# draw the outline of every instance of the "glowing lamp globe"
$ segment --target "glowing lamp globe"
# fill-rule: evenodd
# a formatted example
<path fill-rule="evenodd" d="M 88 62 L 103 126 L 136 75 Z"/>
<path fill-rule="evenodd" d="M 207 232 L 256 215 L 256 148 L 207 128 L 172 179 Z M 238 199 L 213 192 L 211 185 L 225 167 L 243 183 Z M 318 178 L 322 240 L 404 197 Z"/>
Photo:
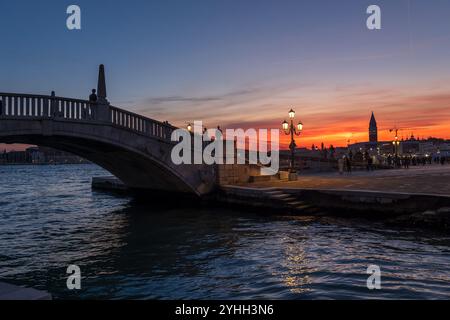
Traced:
<path fill-rule="evenodd" d="M 289 117 L 290 119 L 294 119 L 295 115 L 295 112 L 292 108 L 289 112 Z"/>

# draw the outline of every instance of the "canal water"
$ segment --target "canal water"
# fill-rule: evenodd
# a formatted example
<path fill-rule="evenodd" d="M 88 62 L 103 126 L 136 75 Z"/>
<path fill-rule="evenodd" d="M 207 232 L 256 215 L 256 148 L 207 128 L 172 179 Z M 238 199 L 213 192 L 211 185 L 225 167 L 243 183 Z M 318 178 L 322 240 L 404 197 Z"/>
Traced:
<path fill-rule="evenodd" d="M 374 222 L 328 218 L 300 217 L 288 215 L 272 215 L 268 212 L 254 213 L 218 208 L 188 209 L 173 199 L 178 208 L 156 208 L 149 204 L 139 204 L 129 198 L 91 191 L 91 177 L 108 174 L 95 165 L 68 165 L 64 166 L 0 166 L 0 281 L 47 290 L 56 298 L 83 299 L 308 299 L 360 299 L 364 298 L 385 299 L 401 298 L 432 299 L 450 298 L 450 237 L 443 234 L 406 229 L 394 229 Z M 74 264 L 81 268 L 82 276 L 81 291 L 69 291 L 66 286 L 67 267 Z M 368 265 L 378 265 L 381 269 L 381 290 L 371 291 L 366 287 Z"/>

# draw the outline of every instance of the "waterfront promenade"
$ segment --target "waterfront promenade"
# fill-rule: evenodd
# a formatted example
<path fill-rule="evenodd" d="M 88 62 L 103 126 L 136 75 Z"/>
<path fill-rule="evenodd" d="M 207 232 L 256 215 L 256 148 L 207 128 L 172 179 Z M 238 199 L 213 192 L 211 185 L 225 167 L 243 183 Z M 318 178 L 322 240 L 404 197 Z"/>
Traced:
<path fill-rule="evenodd" d="M 418 194 L 445 195 L 450 196 L 450 166 L 433 165 L 424 167 L 420 166 L 407 169 L 399 169 L 372 171 L 357 171 L 350 174 L 345 173 L 341 176 L 338 172 L 314 173 L 300 172 L 298 181 L 271 181 L 251 183 L 245 186 L 259 188 L 287 188 L 333 190 L 356 190 Z"/>

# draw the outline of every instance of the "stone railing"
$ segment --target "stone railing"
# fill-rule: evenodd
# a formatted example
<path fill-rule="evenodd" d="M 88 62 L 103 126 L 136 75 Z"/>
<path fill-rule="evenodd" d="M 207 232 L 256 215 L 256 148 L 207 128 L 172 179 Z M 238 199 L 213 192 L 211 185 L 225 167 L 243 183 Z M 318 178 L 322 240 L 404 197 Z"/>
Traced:
<path fill-rule="evenodd" d="M 110 120 L 113 125 L 135 131 L 139 133 L 164 140 L 169 141 L 171 140 L 171 134 L 176 128 L 170 125 L 171 124 L 164 123 L 145 117 L 125 110 L 110 106 L 109 111 Z"/>
<path fill-rule="evenodd" d="M 73 99 L 51 96 L 4 93 L 0 93 L 0 117 L 17 118 L 60 118 L 70 120 L 96 120 L 96 113 L 95 106 L 85 100 Z"/>
<path fill-rule="evenodd" d="M 34 119 L 52 119 L 76 121 L 87 122 L 89 121 L 106 123 L 152 137 L 155 137 L 170 142 L 172 133 L 176 128 L 166 123 L 163 123 L 128 111 L 105 104 L 92 103 L 85 100 L 73 99 L 53 96 L 20 94 L 8 93 L 0 93 L 0 118 L 4 118 L 21 119 L 25 118 Z"/>

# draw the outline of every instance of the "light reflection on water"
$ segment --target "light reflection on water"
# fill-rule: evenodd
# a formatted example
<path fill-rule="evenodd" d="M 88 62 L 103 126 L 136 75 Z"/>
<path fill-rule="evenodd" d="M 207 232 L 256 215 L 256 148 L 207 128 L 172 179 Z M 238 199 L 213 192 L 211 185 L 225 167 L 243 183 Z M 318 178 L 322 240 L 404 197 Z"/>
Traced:
<path fill-rule="evenodd" d="M 448 269 L 450 261 L 450 238 L 444 235 L 405 229 L 390 229 L 381 224 L 371 222 L 325 218 L 260 215 L 219 208 L 174 208 L 156 209 L 150 204 L 137 204 L 129 198 L 94 192 L 90 188 L 91 176 L 106 175 L 100 168 L 90 165 L 72 166 L 34 166 L 0 167 L 0 280 L 50 291 L 57 298 L 140 299 L 144 298 L 179 299 L 197 298 L 202 299 L 310 299 L 321 298 L 346 299 L 369 298 L 450 298 L 450 273 Z M 70 293 L 66 288 L 66 267 L 71 264 L 78 264 L 82 270 L 82 291 Z M 372 292 L 366 288 L 366 268 L 372 264 L 380 265 L 382 272 L 382 291 Z"/>

